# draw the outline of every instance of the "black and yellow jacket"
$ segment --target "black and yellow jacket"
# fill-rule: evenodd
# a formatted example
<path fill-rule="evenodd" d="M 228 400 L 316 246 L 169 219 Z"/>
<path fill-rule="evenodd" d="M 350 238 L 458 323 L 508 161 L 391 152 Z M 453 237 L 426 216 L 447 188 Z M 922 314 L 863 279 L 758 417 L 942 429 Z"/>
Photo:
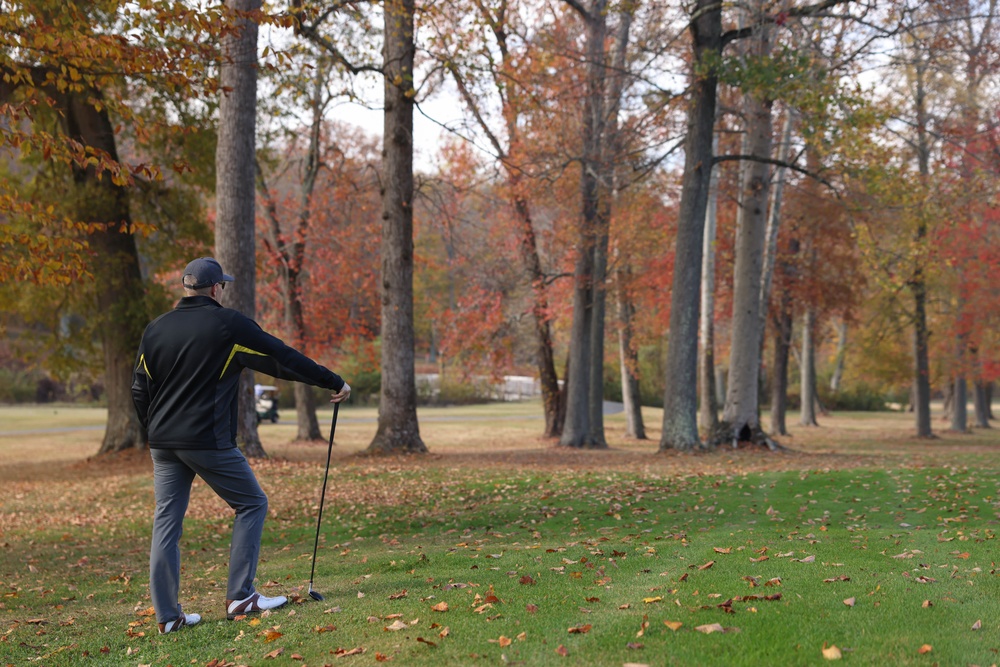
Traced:
<path fill-rule="evenodd" d="M 133 375 L 132 396 L 139 418 L 148 431 L 150 448 L 223 449 L 236 447 L 239 376 L 244 367 L 276 377 L 339 391 L 345 383 L 342 378 L 264 331 L 257 323 L 235 310 L 223 307 L 209 296 L 183 297 L 174 309 L 160 316 L 147 326 L 140 345 Z"/>

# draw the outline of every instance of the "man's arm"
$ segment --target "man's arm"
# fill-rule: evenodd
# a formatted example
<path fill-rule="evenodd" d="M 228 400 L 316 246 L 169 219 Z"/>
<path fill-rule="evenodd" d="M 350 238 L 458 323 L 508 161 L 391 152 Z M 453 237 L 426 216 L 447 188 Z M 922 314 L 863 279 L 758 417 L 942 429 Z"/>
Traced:
<path fill-rule="evenodd" d="M 144 429 L 148 428 L 148 414 L 150 402 L 149 381 L 148 372 L 145 361 L 145 352 L 141 343 L 134 367 L 132 383 L 131 389 L 133 401 L 137 415 Z"/>

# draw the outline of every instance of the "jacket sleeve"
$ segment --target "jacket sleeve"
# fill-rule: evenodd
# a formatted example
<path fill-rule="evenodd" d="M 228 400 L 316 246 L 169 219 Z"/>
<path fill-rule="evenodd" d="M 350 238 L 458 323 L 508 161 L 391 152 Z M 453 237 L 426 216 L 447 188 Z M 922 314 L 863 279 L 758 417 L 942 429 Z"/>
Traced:
<path fill-rule="evenodd" d="M 144 345 L 140 343 L 133 372 L 131 389 L 133 402 L 136 410 L 137 415 L 144 429 L 148 429 L 148 424 L 149 418 L 148 414 L 150 403 L 149 379 L 144 354 Z"/>
<path fill-rule="evenodd" d="M 336 391 L 342 389 L 345 382 L 340 376 L 314 361 L 277 338 L 263 331 L 257 323 L 237 313 L 233 323 L 236 339 L 233 357 L 241 366 L 281 379 L 296 381 Z"/>

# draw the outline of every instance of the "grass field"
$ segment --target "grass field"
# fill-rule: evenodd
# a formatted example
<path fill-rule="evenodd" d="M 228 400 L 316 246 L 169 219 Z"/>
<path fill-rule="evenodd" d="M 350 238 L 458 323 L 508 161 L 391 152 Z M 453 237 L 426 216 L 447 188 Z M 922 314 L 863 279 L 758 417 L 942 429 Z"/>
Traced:
<path fill-rule="evenodd" d="M 182 605 L 204 616 L 202 625 L 159 637 L 148 598 L 147 556 L 153 500 L 149 455 L 93 458 L 101 439 L 101 410 L 71 408 L 0 408 L 0 665 L 371 665 L 508 664 L 541 665 L 817 665 L 839 655 L 846 664 L 991 665 L 1000 661 L 1000 579 L 997 568 L 1000 434 L 993 430 L 951 435 L 939 419 L 940 438 L 916 440 L 909 415 L 847 413 L 821 417 L 821 428 L 792 427 L 787 453 L 723 449 L 710 454 L 657 453 L 659 411 L 645 413 L 651 441 L 626 441 L 621 416 L 608 417 L 609 451 L 567 451 L 541 439 L 540 407 L 528 403 L 421 410 L 421 433 L 431 452 L 428 456 L 382 459 L 358 457 L 375 432 L 375 410 L 342 410 L 325 508 L 315 587 L 327 598 L 317 603 L 306 594 L 327 443 L 291 443 L 295 426 L 263 424 L 260 432 L 271 459 L 253 464 L 271 502 L 257 584 L 266 594 L 288 594 L 293 603 L 266 616 L 226 622 L 223 608 L 231 512 L 203 485 L 196 482 L 183 541 Z"/>

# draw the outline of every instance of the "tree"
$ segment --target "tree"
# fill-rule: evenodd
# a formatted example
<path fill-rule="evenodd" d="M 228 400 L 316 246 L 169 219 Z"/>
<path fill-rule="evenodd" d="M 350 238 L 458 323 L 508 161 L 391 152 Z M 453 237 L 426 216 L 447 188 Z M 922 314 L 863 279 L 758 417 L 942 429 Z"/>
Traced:
<path fill-rule="evenodd" d="M 544 438 L 559 437 L 563 424 L 561 393 L 555 363 L 547 280 L 541 257 L 530 198 L 530 180 L 537 178 L 532 172 L 521 128 L 530 109 L 523 108 L 532 100 L 530 73 L 518 63 L 531 63 L 530 51 L 524 54 L 512 53 L 511 36 L 525 30 L 516 23 L 518 6 L 502 1 L 496 8 L 476 2 L 476 9 L 485 24 L 485 31 L 493 40 L 499 56 L 495 61 L 488 46 L 470 49 L 470 41 L 480 37 L 474 34 L 459 40 L 453 38 L 456 22 L 453 15 L 447 13 L 436 37 L 444 52 L 440 57 L 454 81 L 463 102 L 487 140 L 504 173 L 509 202 L 514 212 L 519 236 L 518 248 L 526 282 L 531 290 L 530 312 L 535 338 L 535 360 L 540 382 L 545 423 Z M 494 96 L 499 102 L 502 121 L 500 128 L 494 129 L 483 107 Z M 475 86 L 475 73 L 485 73 L 486 81 Z"/>
<path fill-rule="evenodd" d="M 378 429 L 366 451 L 375 454 L 427 452 L 420 435 L 416 412 L 415 359 L 413 317 L 413 178 L 414 32 L 414 0 L 385 0 L 384 55 L 383 71 L 385 100 L 383 147 L 382 295 L 381 331 L 382 335 L 382 374 Z"/>
<path fill-rule="evenodd" d="M 254 14 L 262 6 L 262 0 L 226 0 L 226 6 L 238 17 L 233 30 L 225 32 L 221 44 L 223 56 L 220 78 L 223 93 L 220 100 L 217 150 L 216 155 L 216 256 L 225 269 L 238 279 L 223 292 L 223 303 L 254 319 L 256 310 L 255 159 L 257 77 L 257 19 Z M 244 454 L 253 457 L 267 457 L 258 435 L 253 386 L 253 371 L 246 370 L 240 379 L 237 442 Z"/>
<path fill-rule="evenodd" d="M 0 284 L 12 279 L 44 287 L 82 288 L 87 297 L 74 301 L 91 323 L 101 346 L 109 417 L 100 453 L 145 447 L 145 440 L 130 398 L 131 367 L 143 324 L 149 319 L 136 242 L 140 232 L 150 228 L 132 220 L 132 192 L 163 177 L 154 163 L 131 163 L 120 158 L 116 125 L 127 124 L 134 134 L 131 150 L 147 150 L 153 129 L 145 124 L 142 111 L 131 107 L 130 94 L 147 99 L 169 95 L 191 83 L 190 65 L 212 49 L 198 46 L 198 39 L 174 39 L 179 16 L 175 12 L 126 11 L 117 3 L 34 3 L 6 3 L 0 16 L 0 75 L 0 112 L 5 129 L 0 144 L 18 155 L 18 178 L 1 179 L 0 215 L 6 221 L 0 228 Z M 68 166 L 71 190 L 62 201 L 41 201 L 24 193 L 22 178 L 58 176 Z M 200 17 L 190 22 L 189 32 L 198 35 L 205 25 Z M 205 13 L 208 21 L 219 18 L 214 11 Z M 135 34 L 134 40 L 120 39 L 122 34 Z"/>
<path fill-rule="evenodd" d="M 677 236 L 675 242 L 676 254 L 671 295 L 669 342 L 666 366 L 666 385 L 660 450 L 676 449 L 687 450 L 698 447 L 696 372 L 701 270 L 705 219 L 712 168 L 712 151 L 718 79 L 717 61 L 722 52 L 722 6 L 711 0 L 697 0 L 692 7 L 688 26 L 692 42 L 691 76 L 687 114 L 687 133 L 684 144 L 685 156 Z"/>

